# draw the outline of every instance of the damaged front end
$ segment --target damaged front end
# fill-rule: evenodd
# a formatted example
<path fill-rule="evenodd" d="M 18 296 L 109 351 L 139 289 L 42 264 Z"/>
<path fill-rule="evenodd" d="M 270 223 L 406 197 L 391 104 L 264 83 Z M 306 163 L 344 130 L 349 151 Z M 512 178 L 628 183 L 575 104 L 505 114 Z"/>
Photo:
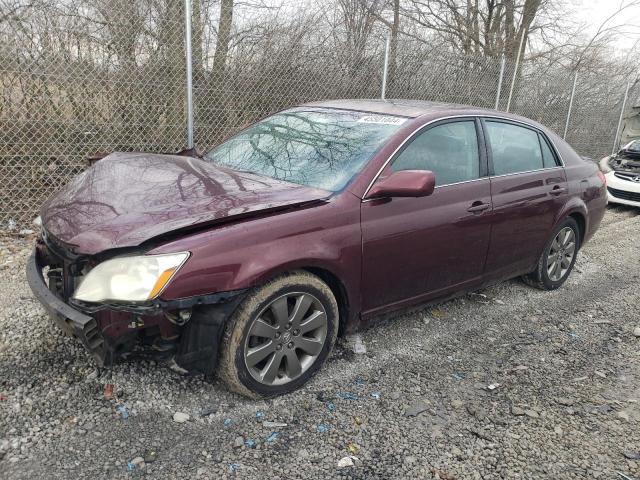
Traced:
<path fill-rule="evenodd" d="M 614 171 L 625 177 L 635 178 L 638 175 L 640 175 L 640 139 L 631 142 L 626 145 L 619 151 L 615 154 L 604 158 L 600 161 L 600 168 L 604 173 L 608 173 Z"/>
<path fill-rule="evenodd" d="M 108 259 L 74 253 L 73 248 L 60 242 L 43 231 L 27 264 L 27 279 L 34 294 L 43 305 L 58 326 L 67 334 L 78 338 L 95 359 L 99 366 L 109 366 L 118 361 L 133 357 L 153 358 L 175 363 L 184 370 L 203 373 L 209 377 L 215 369 L 218 356 L 218 346 L 223 333 L 226 320 L 243 298 L 244 291 L 226 292 L 174 300 L 164 300 L 159 297 L 141 302 L 86 302 L 75 298 L 78 288 L 91 270 Z"/>

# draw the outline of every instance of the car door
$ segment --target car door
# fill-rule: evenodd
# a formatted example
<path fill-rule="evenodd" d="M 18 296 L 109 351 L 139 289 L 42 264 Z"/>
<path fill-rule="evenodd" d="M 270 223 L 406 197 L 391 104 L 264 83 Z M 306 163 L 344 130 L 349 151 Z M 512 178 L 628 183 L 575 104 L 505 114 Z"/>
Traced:
<path fill-rule="evenodd" d="M 404 170 L 429 170 L 435 173 L 436 186 L 432 195 L 415 198 L 387 198 L 363 201 L 361 208 L 361 222 L 363 247 L 362 288 L 363 314 L 371 313 L 406 302 L 426 300 L 480 279 L 482 275 L 490 236 L 491 197 L 485 150 L 478 119 L 466 117 L 427 125 L 398 151 L 383 170 L 378 180 L 382 180 L 395 171 Z"/>
<path fill-rule="evenodd" d="M 483 122 L 489 160 L 493 209 L 493 220 L 490 247 L 487 257 L 486 274 L 489 278 L 508 277 L 526 272 L 533 268 L 547 241 L 557 215 L 566 200 L 567 186 L 565 173 L 558 158 L 545 135 L 533 127 L 513 122 L 486 118 Z"/>

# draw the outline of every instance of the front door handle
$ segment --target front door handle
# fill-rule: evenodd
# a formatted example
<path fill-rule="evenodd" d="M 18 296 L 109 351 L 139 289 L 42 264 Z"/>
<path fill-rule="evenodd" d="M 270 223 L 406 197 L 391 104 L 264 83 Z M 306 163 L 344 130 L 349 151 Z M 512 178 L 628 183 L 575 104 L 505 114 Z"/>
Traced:
<path fill-rule="evenodd" d="M 475 213 L 481 212 L 490 208 L 490 204 L 488 203 L 484 203 L 480 201 L 476 201 L 471 204 L 471 205 L 467 210 L 468 212 Z"/>
<path fill-rule="evenodd" d="M 567 192 L 567 190 L 565 187 L 561 187 L 556 185 L 549 193 L 553 195 L 559 195 Z"/>

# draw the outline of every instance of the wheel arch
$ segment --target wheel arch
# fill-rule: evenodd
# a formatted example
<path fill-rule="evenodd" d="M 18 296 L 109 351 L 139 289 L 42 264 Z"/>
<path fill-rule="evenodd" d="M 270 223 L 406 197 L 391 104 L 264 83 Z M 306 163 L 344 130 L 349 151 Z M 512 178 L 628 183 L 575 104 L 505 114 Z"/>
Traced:
<path fill-rule="evenodd" d="M 349 307 L 349 296 L 346 288 L 341 280 L 333 273 L 329 270 L 319 267 L 303 267 L 302 269 L 318 277 L 328 285 L 334 295 L 335 298 L 338 305 L 339 314 L 338 323 L 338 336 L 344 335 L 348 322 L 350 310 Z"/>
<path fill-rule="evenodd" d="M 567 218 L 573 218 L 578 225 L 579 231 L 579 248 L 582 246 L 586 231 L 586 218 L 583 213 L 578 211 L 574 211 L 567 216 Z"/>
<path fill-rule="evenodd" d="M 587 206 L 579 197 L 572 197 L 558 213 L 553 224 L 552 231 L 563 221 L 568 218 L 573 218 L 577 223 L 579 228 L 580 242 L 580 247 L 583 243 L 589 226 L 589 220 Z"/>
<path fill-rule="evenodd" d="M 253 282 L 256 286 L 261 285 L 278 276 L 298 270 L 306 271 L 316 276 L 326 283 L 332 292 L 338 305 L 338 336 L 344 335 L 356 318 L 358 310 L 358 306 L 356 305 L 357 297 L 353 290 L 337 271 L 324 263 L 310 260 L 290 263 L 273 268 L 260 274 Z"/>

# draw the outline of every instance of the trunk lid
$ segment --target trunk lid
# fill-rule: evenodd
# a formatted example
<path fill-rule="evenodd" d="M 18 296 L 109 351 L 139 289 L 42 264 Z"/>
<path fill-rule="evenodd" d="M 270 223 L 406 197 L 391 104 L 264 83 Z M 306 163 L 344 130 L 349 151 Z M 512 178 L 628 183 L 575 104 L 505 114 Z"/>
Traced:
<path fill-rule="evenodd" d="M 231 170 L 191 157 L 142 153 L 114 153 L 101 160 L 77 177 L 44 204 L 41 210 L 42 224 L 48 234 L 73 248 L 76 253 L 91 254 L 114 248 L 133 247 L 160 235 L 198 225 L 213 224 L 235 217 L 273 211 L 304 203 L 329 198 L 331 192 L 290 183 L 259 175 Z"/>

